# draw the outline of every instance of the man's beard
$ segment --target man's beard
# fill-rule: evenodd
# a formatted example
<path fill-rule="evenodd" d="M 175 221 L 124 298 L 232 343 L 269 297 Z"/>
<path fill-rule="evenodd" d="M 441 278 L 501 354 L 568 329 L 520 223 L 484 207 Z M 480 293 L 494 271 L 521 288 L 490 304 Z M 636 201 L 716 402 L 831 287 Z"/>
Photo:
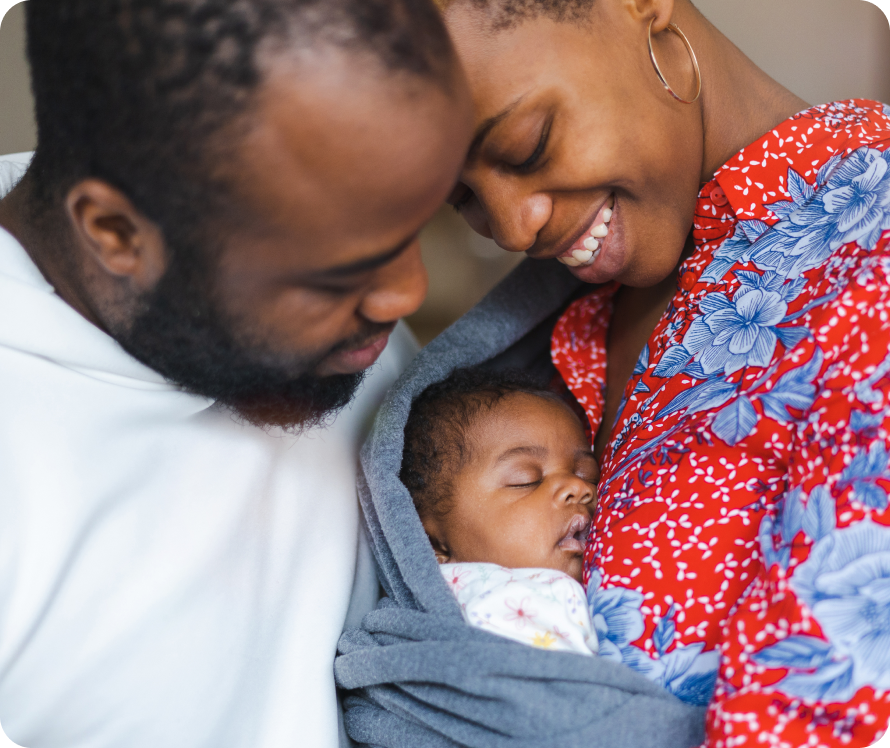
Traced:
<path fill-rule="evenodd" d="M 212 293 L 212 269 L 197 267 L 190 262 L 184 267 L 174 260 L 157 286 L 140 300 L 138 311 L 126 329 L 112 330 L 112 334 L 127 352 L 188 392 L 212 399 L 234 411 L 249 423 L 260 426 L 278 426 L 296 432 L 324 424 L 353 399 L 366 372 L 321 377 L 313 373 L 324 358 L 335 351 L 360 347 L 363 341 L 388 330 L 392 326 L 369 324 L 361 333 L 323 352 L 306 355 L 275 352 L 262 342 L 236 332 L 238 325 L 219 310 Z"/>

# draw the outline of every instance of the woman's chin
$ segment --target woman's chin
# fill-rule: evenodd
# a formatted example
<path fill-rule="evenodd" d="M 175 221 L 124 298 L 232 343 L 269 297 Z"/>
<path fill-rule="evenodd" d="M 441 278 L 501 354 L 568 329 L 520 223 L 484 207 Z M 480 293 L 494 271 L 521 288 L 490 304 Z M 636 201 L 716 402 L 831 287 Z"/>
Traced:
<path fill-rule="evenodd" d="M 626 267 L 624 247 L 618 242 L 614 241 L 603 247 L 600 253 L 592 264 L 573 267 L 568 268 L 577 279 L 589 284 L 602 284 L 618 280 L 626 274 Z"/>
<path fill-rule="evenodd" d="M 585 283 L 592 284 L 603 284 L 611 281 L 614 279 L 610 273 L 599 268 L 594 265 L 589 266 L 569 268 L 570 272 L 578 279 Z"/>

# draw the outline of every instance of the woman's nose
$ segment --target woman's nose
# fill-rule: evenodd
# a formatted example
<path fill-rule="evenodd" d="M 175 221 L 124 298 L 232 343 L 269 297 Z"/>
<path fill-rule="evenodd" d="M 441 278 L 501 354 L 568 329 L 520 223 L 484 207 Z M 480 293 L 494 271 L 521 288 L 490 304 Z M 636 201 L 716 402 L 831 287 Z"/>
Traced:
<path fill-rule="evenodd" d="M 483 199 L 489 229 L 492 237 L 499 246 L 508 251 L 517 252 L 525 252 L 535 245 L 539 233 L 550 220 L 553 207 L 551 198 L 547 194 L 537 193 L 520 196 L 510 190 L 494 196 L 490 202 Z"/>

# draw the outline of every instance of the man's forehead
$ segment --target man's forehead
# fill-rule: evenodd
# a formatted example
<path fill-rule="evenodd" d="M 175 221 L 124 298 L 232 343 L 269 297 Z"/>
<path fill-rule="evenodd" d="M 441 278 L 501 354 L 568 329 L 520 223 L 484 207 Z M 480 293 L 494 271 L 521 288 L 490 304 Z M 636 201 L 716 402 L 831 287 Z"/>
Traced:
<path fill-rule="evenodd" d="M 387 145 L 378 139 L 381 132 L 401 131 L 402 136 L 416 136 L 417 141 L 435 137 L 442 127 L 427 127 L 426 131 L 418 131 L 422 117 L 446 109 L 457 94 L 438 84 L 435 80 L 400 71 L 387 71 L 374 56 L 360 52 L 348 53 L 332 49 L 323 55 L 289 63 L 284 60 L 270 71 L 260 91 L 254 116 L 259 127 L 274 131 L 280 142 L 308 168 L 318 165 L 325 169 L 339 156 L 367 149 L 371 145 Z"/>
<path fill-rule="evenodd" d="M 305 239 L 316 244 L 350 241 L 360 232 L 381 250 L 400 244 L 426 220 L 447 195 L 457 177 L 469 141 L 472 115 L 468 94 L 460 84 L 450 90 L 432 80 L 408 73 L 388 71 L 370 55 L 333 50 L 307 55 L 294 55 L 271 66 L 251 117 L 250 129 L 237 153 L 238 164 L 230 167 L 240 195 L 272 225 L 286 231 L 297 228 Z"/>

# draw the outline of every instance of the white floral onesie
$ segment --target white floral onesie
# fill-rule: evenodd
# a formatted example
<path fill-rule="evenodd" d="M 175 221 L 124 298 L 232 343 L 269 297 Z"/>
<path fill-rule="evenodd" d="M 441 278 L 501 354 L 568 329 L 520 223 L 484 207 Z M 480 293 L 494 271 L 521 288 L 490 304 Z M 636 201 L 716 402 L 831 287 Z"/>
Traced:
<path fill-rule="evenodd" d="M 598 638 L 592 626 L 585 594 L 581 585 L 565 573 L 549 569 L 511 569 L 488 563 L 454 563 L 440 565 L 443 576 L 459 602 L 465 619 L 472 626 L 539 648 L 590 655 L 598 652 Z"/>

